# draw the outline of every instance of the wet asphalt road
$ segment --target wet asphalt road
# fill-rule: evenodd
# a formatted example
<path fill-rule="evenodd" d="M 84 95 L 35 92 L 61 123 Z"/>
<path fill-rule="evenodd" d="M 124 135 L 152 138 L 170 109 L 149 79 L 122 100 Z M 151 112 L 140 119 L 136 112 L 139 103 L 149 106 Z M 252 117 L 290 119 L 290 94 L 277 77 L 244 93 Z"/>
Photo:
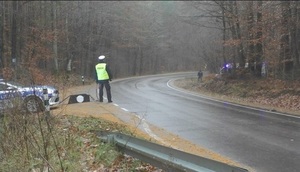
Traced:
<path fill-rule="evenodd" d="M 188 73 L 161 75 L 140 77 L 117 80 L 111 83 L 114 103 L 118 104 L 122 108 L 135 113 L 148 122 L 175 134 L 194 143 L 227 157 L 252 168 L 259 172 L 300 172 L 300 118 L 295 118 L 278 113 L 274 113 L 262 110 L 237 106 L 224 102 L 214 101 L 205 98 L 194 93 L 188 93 L 171 87 L 171 81 L 177 78 L 192 77 L 196 77 L 197 72 Z"/>

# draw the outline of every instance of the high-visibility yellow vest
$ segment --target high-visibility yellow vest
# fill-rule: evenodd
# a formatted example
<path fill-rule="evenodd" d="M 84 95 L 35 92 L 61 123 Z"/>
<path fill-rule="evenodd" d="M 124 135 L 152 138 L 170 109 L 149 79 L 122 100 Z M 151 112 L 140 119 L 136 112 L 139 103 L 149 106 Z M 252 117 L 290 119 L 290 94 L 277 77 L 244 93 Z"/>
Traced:
<path fill-rule="evenodd" d="M 100 80 L 108 80 L 109 78 L 109 76 L 106 70 L 106 63 L 100 63 L 95 66 L 95 67 L 97 75 L 97 79 Z"/>

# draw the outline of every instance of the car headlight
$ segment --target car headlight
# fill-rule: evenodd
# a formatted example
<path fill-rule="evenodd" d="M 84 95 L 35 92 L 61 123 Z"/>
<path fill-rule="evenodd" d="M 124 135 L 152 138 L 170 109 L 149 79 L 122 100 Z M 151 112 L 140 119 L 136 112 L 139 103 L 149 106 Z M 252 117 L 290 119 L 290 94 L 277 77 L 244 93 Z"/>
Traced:
<path fill-rule="evenodd" d="M 54 87 L 49 86 L 45 86 L 44 89 L 47 89 L 47 93 L 50 94 L 58 94 L 59 93 L 58 89 L 57 89 Z"/>

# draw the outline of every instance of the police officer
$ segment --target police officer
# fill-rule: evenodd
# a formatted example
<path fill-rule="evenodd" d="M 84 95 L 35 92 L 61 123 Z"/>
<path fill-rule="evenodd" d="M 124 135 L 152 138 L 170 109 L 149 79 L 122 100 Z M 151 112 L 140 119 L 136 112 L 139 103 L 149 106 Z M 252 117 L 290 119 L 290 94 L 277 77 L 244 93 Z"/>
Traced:
<path fill-rule="evenodd" d="M 201 69 L 198 71 L 198 82 L 201 81 L 202 82 L 203 73 Z"/>
<path fill-rule="evenodd" d="M 98 57 L 98 64 L 95 65 L 96 78 L 96 83 L 99 84 L 99 101 L 102 102 L 103 102 L 103 87 L 105 87 L 107 95 L 108 103 L 110 103 L 112 102 L 111 93 L 111 88 L 109 83 L 112 79 L 111 71 L 110 71 L 109 67 L 105 61 L 105 57 L 106 56 L 102 55 Z"/>

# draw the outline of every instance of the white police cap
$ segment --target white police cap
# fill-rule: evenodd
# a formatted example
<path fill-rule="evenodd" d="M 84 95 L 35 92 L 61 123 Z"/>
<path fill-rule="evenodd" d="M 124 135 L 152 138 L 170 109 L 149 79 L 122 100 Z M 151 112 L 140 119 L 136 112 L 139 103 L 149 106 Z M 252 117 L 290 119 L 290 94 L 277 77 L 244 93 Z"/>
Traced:
<path fill-rule="evenodd" d="M 104 57 L 106 56 L 102 55 L 97 58 L 100 60 L 102 60 L 106 58 Z"/>

